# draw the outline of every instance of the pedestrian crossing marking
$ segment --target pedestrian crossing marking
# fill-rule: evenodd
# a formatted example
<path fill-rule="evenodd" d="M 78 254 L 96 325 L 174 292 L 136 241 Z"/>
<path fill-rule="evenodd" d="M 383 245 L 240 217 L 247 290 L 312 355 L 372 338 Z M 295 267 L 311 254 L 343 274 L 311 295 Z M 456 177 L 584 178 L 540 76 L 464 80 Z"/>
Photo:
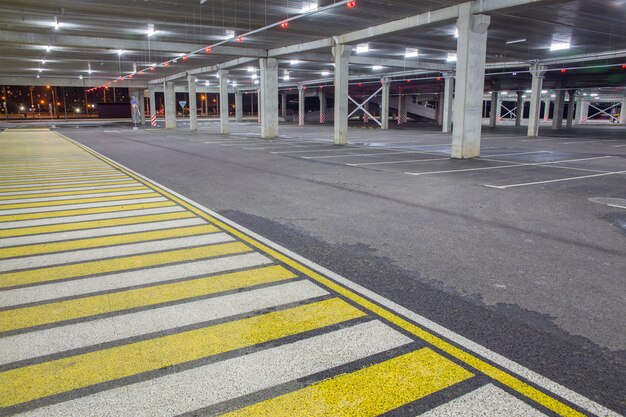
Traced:
<path fill-rule="evenodd" d="M 380 415 L 472 377 L 472 373 L 459 366 L 428 348 L 424 348 L 367 367 L 352 373 L 345 374 L 310 385 L 300 390 L 276 397 L 224 415 L 228 417 L 258 416 L 277 417 L 290 417 L 297 415 L 323 417 L 372 417 Z"/>

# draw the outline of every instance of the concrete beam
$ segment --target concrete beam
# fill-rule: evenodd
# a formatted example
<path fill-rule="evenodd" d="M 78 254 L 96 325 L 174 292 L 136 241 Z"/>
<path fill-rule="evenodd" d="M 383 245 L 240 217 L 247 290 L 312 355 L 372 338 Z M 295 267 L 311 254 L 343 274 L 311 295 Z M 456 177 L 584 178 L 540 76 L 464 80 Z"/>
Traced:
<path fill-rule="evenodd" d="M 59 34 L 46 34 L 26 32 L 8 31 L 0 30 L 0 44 L 5 43 L 11 45 L 38 45 L 42 46 L 51 45 L 59 47 L 90 49 L 121 49 L 129 51 L 135 51 L 143 53 L 148 47 L 148 42 L 145 38 L 140 40 L 99 37 L 88 37 Z M 267 55 L 264 49 L 220 45 L 212 48 L 211 55 L 220 56 L 230 56 L 263 57 Z M 205 45 L 151 40 L 149 46 L 152 51 L 174 52 L 178 53 L 202 49 Z"/>
<path fill-rule="evenodd" d="M 148 81 L 149 84 L 159 84 L 165 81 L 172 81 L 186 77 L 188 75 L 195 75 L 216 72 L 221 70 L 225 70 L 252 62 L 256 62 L 258 60 L 255 58 L 242 57 L 229 61 L 223 63 L 205 67 L 198 68 L 174 74 L 163 78 Z"/>
<path fill-rule="evenodd" d="M 96 78 L 89 79 L 85 78 L 81 80 L 76 77 L 69 78 L 59 77 L 54 77 L 48 78 L 44 76 L 37 79 L 35 75 L 27 77 L 20 77 L 0 76 L 0 85 L 29 86 L 44 86 L 49 85 L 53 86 L 76 87 L 86 87 L 88 88 L 100 86 L 111 81 L 110 79 Z M 147 88 L 148 84 L 146 80 L 125 80 L 111 85 L 111 87 L 122 88 Z"/>

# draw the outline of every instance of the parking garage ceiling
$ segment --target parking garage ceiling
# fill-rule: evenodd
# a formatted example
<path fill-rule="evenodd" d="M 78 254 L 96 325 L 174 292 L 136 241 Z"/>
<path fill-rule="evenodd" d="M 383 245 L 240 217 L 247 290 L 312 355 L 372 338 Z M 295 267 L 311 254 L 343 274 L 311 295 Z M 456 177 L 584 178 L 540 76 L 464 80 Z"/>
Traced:
<path fill-rule="evenodd" d="M 93 78 L 111 80 L 187 54 L 230 37 L 231 41 L 209 53 L 196 54 L 185 60 L 179 58 L 175 64 L 142 74 L 147 79 L 158 79 L 201 67 L 210 67 L 245 55 L 252 58 L 232 70 L 230 78 L 241 86 L 255 86 L 250 67 L 258 67 L 253 59 L 260 51 L 318 40 L 462 3 L 456 0 L 440 1 L 402 0 L 357 0 L 355 8 L 337 7 L 315 12 L 290 22 L 287 28 L 275 27 L 237 41 L 237 37 L 252 30 L 291 18 L 316 7 L 323 9 L 334 1 L 271 0 L 107 1 L 54 1 L 25 0 L 18 2 L 0 1 L 0 76 L 62 79 Z M 561 1 L 543 0 L 531 4 L 493 11 L 488 41 L 487 62 L 493 64 L 579 56 L 589 53 L 626 50 L 626 0 L 585 0 Z M 455 21 L 449 20 L 368 40 L 369 51 L 361 54 L 353 53 L 356 62 L 351 65 L 351 74 L 369 75 L 423 67 L 444 68 L 450 54 L 456 52 Z M 281 77 L 287 70 L 291 83 L 318 79 L 333 72 L 330 48 L 280 57 Z M 214 80 L 214 74 L 198 74 L 199 83 Z M 568 49 L 552 50 L 555 43 L 571 45 Z M 409 49 L 418 49 L 418 57 L 405 57 Z M 387 65 L 374 69 L 372 63 L 377 60 Z M 606 63 L 615 63 L 625 59 L 618 56 Z"/>

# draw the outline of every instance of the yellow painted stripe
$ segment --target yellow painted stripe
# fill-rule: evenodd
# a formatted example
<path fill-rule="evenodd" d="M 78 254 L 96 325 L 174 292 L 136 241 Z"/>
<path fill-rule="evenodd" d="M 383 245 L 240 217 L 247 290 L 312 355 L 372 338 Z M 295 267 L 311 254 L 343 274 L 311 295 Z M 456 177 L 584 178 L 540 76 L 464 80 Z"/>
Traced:
<path fill-rule="evenodd" d="M 0 230 L 0 238 L 7 237 L 14 237 L 67 231 L 88 229 L 112 226 L 116 226 L 145 223 L 154 221 L 171 220 L 195 217 L 194 213 L 186 212 L 176 212 L 172 213 L 166 213 L 150 215 L 111 219 L 71 223 L 43 226 L 34 226 L 30 227 Z"/>
<path fill-rule="evenodd" d="M 139 186 L 127 187 L 105 188 L 93 190 L 85 190 L 67 191 L 59 192 L 37 193 L 26 194 L 7 196 L 0 196 L 0 201 L 7 200 L 34 198 L 56 197 L 58 196 L 87 195 L 97 193 L 107 193 L 125 191 L 133 191 L 144 190 L 149 189 L 143 185 L 137 185 Z"/>
<path fill-rule="evenodd" d="M 105 170 L 80 170 L 74 171 L 54 172 L 37 174 L 35 173 L 16 173 L 12 175 L 4 175 L 2 179 L 7 179 L 16 180 L 20 179 L 31 180 L 43 180 L 53 178 L 58 178 L 71 176 L 75 177 L 76 176 L 92 174 L 94 175 L 105 174 L 109 173 L 114 174 L 118 172 L 118 171 L 111 169 Z"/>
<path fill-rule="evenodd" d="M 126 310 L 138 307 L 153 305 L 216 293 L 295 278 L 297 276 L 280 266 L 272 266 L 263 268 L 173 283 L 70 300 L 50 303 L 36 306 L 0 311 L 0 332 L 15 330 L 46 324 Z"/>
<path fill-rule="evenodd" d="M 176 205 L 176 204 L 170 201 L 163 201 L 159 202 L 121 205 L 117 206 L 97 207 L 59 211 L 44 212 L 36 213 L 30 213 L 0 216 L 0 222 L 9 222 L 47 218 L 51 218 L 73 216 L 92 214 L 105 213 L 124 211 L 129 211 L 142 209 L 168 207 Z"/>
<path fill-rule="evenodd" d="M 65 185 L 62 184 L 56 185 L 37 187 L 30 187 L 8 188 L 0 188 L 0 193 L 4 192 L 39 191 L 44 191 L 58 189 L 78 189 L 87 187 L 102 186 L 119 186 L 117 185 L 136 183 L 136 181 L 129 178 L 129 179 L 123 181 L 107 182 L 88 183 L 84 183 Z"/>
<path fill-rule="evenodd" d="M 88 148 L 57 132 L 53 132 L 76 146 L 117 168 L 122 172 L 156 190 L 196 214 L 268 255 L 289 266 L 328 288 L 340 294 L 373 313 L 393 323 L 399 327 L 467 364 L 504 385 L 516 391 L 559 415 L 569 417 L 585 417 L 578 411 L 514 376 L 474 356 L 386 309 L 370 301 L 349 289 L 337 283 L 249 236 L 235 228 L 219 220 L 152 183 L 134 174 L 118 164 L 105 159 Z"/>
<path fill-rule="evenodd" d="M 81 180 L 80 176 L 75 176 L 75 178 L 54 179 L 42 180 L 15 181 L 13 182 L 0 182 L 0 186 L 24 185 L 35 184 L 40 184 L 44 185 L 47 183 L 57 183 L 72 182 Z M 105 175 L 97 177 L 92 177 L 84 178 L 84 180 L 107 180 L 114 179 L 129 178 L 125 175 L 121 173 L 113 175 Z"/>
<path fill-rule="evenodd" d="M 94 203 L 108 201 L 126 200 L 130 199 L 160 197 L 161 195 L 155 192 L 154 193 L 134 194 L 115 196 L 76 199 L 41 202 L 8 204 L 0 204 L 0 215 L 3 210 L 23 208 L 48 207 L 62 205 L 89 203 Z"/>
<path fill-rule="evenodd" d="M 319 302 L 240 320 L 143 341 L 11 370 L 0 373 L 0 406 L 6 407 L 81 388 L 191 361 L 343 322 L 363 316 L 363 313 L 340 299 L 331 299 Z"/>
<path fill-rule="evenodd" d="M 9 168 L 0 166 L 0 175 L 17 174 L 31 174 L 36 175 L 44 173 L 46 174 L 51 173 L 61 173 L 76 172 L 81 173 L 88 172 L 92 170 L 112 170 L 110 166 L 103 165 L 99 165 L 61 166 L 35 167 L 28 164 L 27 165 L 10 167 Z"/>
<path fill-rule="evenodd" d="M 179 249 L 175 250 L 124 257 L 106 260 L 102 260 L 66 265 L 14 272 L 0 273 L 0 288 L 6 288 L 14 286 L 39 283 L 113 272 L 142 268 L 217 256 L 235 253 L 250 252 L 251 248 L 240 242 L 234 242 L 200 247 Z"/>
<path fill-rule="evenodd" d="M 472 377 L 471 373 L 428 348 L 424 348 L 365 368 L 355 372 L 328 379 L 294 392 L 252 405 L 224 415 L 229 417 L 250 416 L 287 417 L 298 416 L 333 417 L 373 417 L 390 411 Z"/>
<path fill-rule="evenodd" d="M 146 231 L 135 233 L 111 236 L 97 237 L 68 241 L 34 244 L 14 247 L 0 248 L 0 259 L 22 256 L 29 256 L 54 252 L 61 252 L 92 248 L 134 243 L 178 237 L 198 235 L 218 232 L 220 230 L 212 225 L 201 225 L 160 230 Z"/>

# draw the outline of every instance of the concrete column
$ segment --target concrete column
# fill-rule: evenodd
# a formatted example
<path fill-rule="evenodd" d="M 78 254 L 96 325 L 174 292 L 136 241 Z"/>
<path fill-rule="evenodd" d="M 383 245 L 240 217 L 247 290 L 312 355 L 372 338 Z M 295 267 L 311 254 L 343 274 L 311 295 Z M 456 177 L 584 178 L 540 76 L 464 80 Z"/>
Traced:
<path fill-rule="evenodd" d="M 548 122 L 549 121 L 550 107 L 551 102 L 550 98 L 548 98 L 544 100 L 544 115 L 543 120 L 544 122 Z"/>
<path fill-rule="evenodd" d="M 288 117 L 287 116 L 287 94 L 281 94 L 281 116 L 284 118 Z"/>
<path fill-rule="evenodd" d="M 531 95 L 530 102 L 530 108 L 527 137 L 537 137 L 539 130 L 539 121 L 541 105 L 541 93 L 543 86 L 543 78 L 545 74 L 545 67 L 537 65 L 531 65 L 530 70 L 532 77 Z M 550 111 L 548 106 L 546 109 L 546 115 Z"/>
<path fill-rule="evenodd" d="M 382 92 L 381 117 L 382 129 L 386 131 L 389 127 L 389 117 L 390 83 L 389 79 L 384 78 L 381 80 L 382 86 Z"/>
<path fill-rule="evenodd" d="M 140 123 L 142 126 L 145 125 L 146 120 L 145 115 L 145 94 L 144 89 L 139 89 L 137 92 L 138 107 L 140 115 Z"/>
<path fill-rule="evenodd" d="M 279 130 L 278 115 L 278 61 L 274 58 L 260 58 L 261 98 L 262 106 L 261 137 L 264 139 L 272 139 L 278 137 Z"/>
<path fill-rule="evenodd" d="M 572 128 L 573 124 L 574 117 L 575 99 L 576 90 L 569 90 L 568 93 L 568 105 L 567 118 L 566 127 L 568 128 Z"/>
<path fill-rule="evenodd" d="M 482 122 L 482 103 L 484 92 L 484 81 L 487 39 L 487 30 L 490 23 L 490 15 L 473 15 L 471 11 L 472 3 L 468 2 L 459 5 L 459 17 L 457 21 L 457 26 L 459 34 L 457 41 L 457 54 L 456 87 L 453 116 L 452 158 L 471 158 L 480 156 L 480 146 Z"/>
<path fill-rule="evenodd" d="M 362 106 L 365 111 L 370 112 L 369 107 L 370 109 L 370 102 L 368 101 Z M 364 123 L 369 123 L 369 115 L 364 112 L 363 115 L 363 119 Z"/>
<path fill-rule="evenodd" d="M 301 85 L 298 85 L 299 102 L 298 111 L 298 126 L 304 126 L 305 122 L 305 87 Z"/>
<path fill-rule="evenodd" d="M 243 95 L 241 91 L 236 91 L 235 98 L 236 120 L 238 122 L 242 122 L 243 120 Z"/>
<path fill-rule="evenodd" d="M 565 100 L 565 95 L 566 91 L 561 89 L 556 91 L 554 115 L 553 114 L 552 126 L 552 130 L 559 130 L 562 128 L 563 116 Z"/>
<path fill-rule="evenodd" d="M 516 115 L 515 126 L 521 126 L 522 118 L 523 120 L 524 106 L 524 99 L 523 97 L 524 91 L 517 91 L 517 100 L 516 107 L 517 105 Z"/>
<path fill-rule="evenodd" d="M 437 118 L 437 125 L 441 127 L 443 125 L 442 120 L 443 122 L 444 102 L 444 96 L 443 92 L 441 93 L 440 93 L 438 97 L 437 110 L 436 116 Z"/>
<path fill-rule="evenodd" d="M 584 100 L 579 104 L 581 104 L 580 109 L 580 114 L 579 112 L 580 117 L 578 119 L 578 124 L 582 124 L 586 122 L 589 114 L 589 107 L 590 103 L 588 100 Z"/>
<path fill-rule="evenodd" d="M 575 124 L 579 124 L 581 120 L 582 110 L 582 101 L 580 98 L 575 101 L 575 104 L 576 102 L 574 119 L 573 123 Z"/>
<path fill-rule="evenodd" d="M 319 92 L 320 108 L 320 124 L 322 124 L 326 123 L 326 119 L 327 103 L 326 93 L 323 88 L 320 88 Z"/>
<path fill-rule="evenodd" d="M 220 120 L 220 134 L 229 134 L 229 111 L 228 88 L 228 74 L 229 74 L 227 70 L 221 70 L 218 72 L 219 78 L 219 98 Z"/>
<path fill-rule="evenodd" d="M 190 131 L 197 131 L 197 102 L 196 87 L 195 76 L 188 75 L 188 82 L 189 104 L 189 109 L 190 127 Z"/>
<path fill-rule="evenodd" d="M 621 103 L 620 116 L 620 123 L 626 125 L 626 94 L 622 99 Z"/>
<path fill-rule="evenodd" d="M 444 73 L 444 92 L 443 97 L 442 122 L 442 132 L 446 133 L 450 133 L 452 130 L 452 115 L 454 96 L 454 77 L 452 73 Z"/>
<path fill-rule="evenodd" d="M 261 98 L 262 96 L 261 88 L 259 87 L 256 92 L 256 94 L 258 106 L 257 120 L 260 125 L 261 125 L 264 112 L 263 114 L 263 102 Z"/>
<path fill-rule="evenodd" d="M 490 120 L 489 127 L 494 128 L 497 124 L 497 120 L 501 112 L 499 96 L 499 91 L 492 91 L 491 96 Z"/>
<path fill-rule="evenodd" d="M 349 75 L 349 59 L 352 49 L 351 45 L 336 44 L 332 49 L 335 64 L 334 83 L 335 87 L 334 108 L 334 141 L 335 145 L 343 145 L 347 144 L 348 131 L 349 87 L 348 77 Z"/>
<path fill-rule="evenodd" d="M 149 87 L 149 99 L 150 115 L 151 117 L 155 115 L 156 115 L 156 91 L 154 87 Z"/>
<path fill-rule="evenodd" d="M 399 124 L 401 124 L 406 123 L 407 119 L 407 108 L 406 104 L 407 96 L 400 92 L 400 94 L 398 98 L 398 110 Z"/>
<path fill-rule="evenodd" d="M 176 129 L 176 102 L 174 84 L 173 82 L 166 82 L 164 90 L 165 92 L 165 109 L 166 129 Z"/>

